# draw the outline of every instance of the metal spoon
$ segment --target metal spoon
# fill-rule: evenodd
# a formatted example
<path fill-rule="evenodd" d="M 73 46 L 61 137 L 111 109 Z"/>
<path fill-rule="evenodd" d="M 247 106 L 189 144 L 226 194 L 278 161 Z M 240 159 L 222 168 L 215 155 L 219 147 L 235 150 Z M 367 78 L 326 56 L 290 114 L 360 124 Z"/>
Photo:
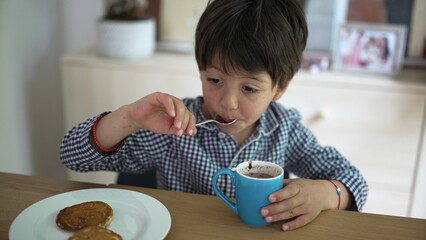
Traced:
<path fill-rule="evenodd" d="M 222 125 L 230 125 L 236 122 L 238 120 L 236 119 L 235 119 L 229 122 L 220 122 L 216 120 L 212 119 L 208 119 L 210 120 L 207 120 L 196 123 L 196 126 L 202 125 L 208 123 L 212 122 Z"/>

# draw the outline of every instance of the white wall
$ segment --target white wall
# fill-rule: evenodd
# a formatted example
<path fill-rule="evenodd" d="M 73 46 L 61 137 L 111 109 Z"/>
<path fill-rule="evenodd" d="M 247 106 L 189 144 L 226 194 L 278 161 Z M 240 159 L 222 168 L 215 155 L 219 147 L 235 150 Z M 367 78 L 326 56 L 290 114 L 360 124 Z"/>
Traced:
<path fill-rule="evenodd" d="M 426 35 L 426 29 L 425 25 L 426 19 L 426 1 L 422 0 L 415 0 L 414 2 L 412 20 L 412 25 L 411 34 L 409 37 L 409 46 L 408 53 L 410 57 L 422 57 L 423 48 L 425 47 Z"/>
<path fill-rule="evenodd" d="M 308 0 L 306 3 L 305 9 L 309 33 L 306 49 L 316 51 L 333 52 L 336 46 L 336 42 L 335 41 L 340 25 L 346 23 L 346 18 L 348 6 L 348 0 Z"/>
<path fill-rule="evenodd" d="M 64 34 L 64 52 L 69 52 L 94 46 L 96 39 L 96 22 L 103 14 L 103 0 L 61 0 L 62 4 L 61 4 Z"/>
<path fill-rule="evenodd" d="M 65 131 L 63 122 L 62 99 L 60 71 L 60 56 L 67 51 L 71 51 L 93 45 L 94 39 L 94 19 L 100 15 L 101 1 L 65 0 L 61 1 L 53 0 L 0 0 L 0 153 L 0 171 L 62 178 L 66 178 L 66 169 L 59 163 L 59 144 Z"/>

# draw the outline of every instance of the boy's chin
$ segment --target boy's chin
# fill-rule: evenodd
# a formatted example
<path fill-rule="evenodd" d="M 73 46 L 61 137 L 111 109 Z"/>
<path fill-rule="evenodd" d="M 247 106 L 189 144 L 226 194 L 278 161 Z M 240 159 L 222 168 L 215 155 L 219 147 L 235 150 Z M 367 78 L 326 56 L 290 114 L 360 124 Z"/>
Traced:
<path fill-rule="evenodd" d="M 225 132 L 230 133 L 236 133 L 240 131 L 240 129 L 234 125 L 221 125 L 217 124 L 217 125 L 219 128 L 220 129 Z"/>
<path fill-rule="evenodd" d="M 248 126 L 243 122 L 239 120 L 235 123 L 230 125 L 219 125 L 218 123 L 218 126 L 222 131 L 227 132 L 232 134 L 233 133 L 238 133 L 246 131 L 249 131 L 253 129 L 253 126 Z"/>

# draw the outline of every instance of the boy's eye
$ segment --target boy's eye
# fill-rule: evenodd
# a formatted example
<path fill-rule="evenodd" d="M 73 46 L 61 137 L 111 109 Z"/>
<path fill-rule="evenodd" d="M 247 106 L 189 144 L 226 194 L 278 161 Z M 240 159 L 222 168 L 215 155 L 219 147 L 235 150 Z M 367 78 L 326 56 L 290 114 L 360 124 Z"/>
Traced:
<path fill-rule="evenodd" d="M 211 78 L 207 78 L 207 81 L 215 84 L 219 84 L 221 81 L 219 79 Z"/>
<path fill-rule="evenodd" d="M 245 86 L 243 87 L 244 91 L 251 93 L 256 93 L 258 90 L 248 86 Z"/>

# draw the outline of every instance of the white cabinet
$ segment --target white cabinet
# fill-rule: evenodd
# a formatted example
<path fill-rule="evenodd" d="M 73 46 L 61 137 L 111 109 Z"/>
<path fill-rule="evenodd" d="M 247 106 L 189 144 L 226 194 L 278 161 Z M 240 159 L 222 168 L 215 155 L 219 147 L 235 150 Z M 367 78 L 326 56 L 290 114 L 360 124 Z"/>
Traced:
<path fill-rule="evenodd" d="M 301 72 L 295 77 L 294 81 L 280 102 L 286 106 L 298 108 L 304 119 L 304 123 L 314 132 L 321 144 L 334 146 L 356 166 L 361 170 L 369 184 L 370 189 L 369 196 L 364 211 L 369 212 L 405 216 L 409 215 L 413 194 L 412 190 L 421 143 L 424 111 L 426 100 L 426 88 L 422 85 L 398 84 L 397 80 L 390 78 L 377 81 L 376 75 L 367 75 L 328 73 L 317 75 Z M 422 78 L 421 74 L 413 76 Z M 425 72 L 422 79 L 426 79 Z"/>
<path fill-rule="evenodd" d="M 369 196 L 364 211 L 375 213 L 426 218 L 426 210 L 424 206 L 426 192 L 421 186 L 426 180 L 424 129 L 424 119 L 426 104 L 426 71 L 414 70 L 404 70 L 400 75 L 393 77 L 376 75 L 334 72 L 312 74 L 302 71 L 296 75 L 288 90 L 279 101 L 287 107 L 295 107 L 301 112 L 304 123 L 315 133 L 321 144 L 334 146 L 363 172 L 370 186 Z M 201 94 L 201 84 L 194 56 L 181 54 L 157 53 L 149 60 L 128 62 L 100 58 L 92 51 L 68 54 L 62 58 L 63 83 L 66 131 L 76 124 L 104 111 L 113 110 L 124 104 L 129 103 L 155 91 L 167 92 L 178 97 L 193 97 Z M 107 173 L 99 173 L 79 174 L 70 172 L 70 179 L 106 183 L 115 182 L 115 174 Z"/>

